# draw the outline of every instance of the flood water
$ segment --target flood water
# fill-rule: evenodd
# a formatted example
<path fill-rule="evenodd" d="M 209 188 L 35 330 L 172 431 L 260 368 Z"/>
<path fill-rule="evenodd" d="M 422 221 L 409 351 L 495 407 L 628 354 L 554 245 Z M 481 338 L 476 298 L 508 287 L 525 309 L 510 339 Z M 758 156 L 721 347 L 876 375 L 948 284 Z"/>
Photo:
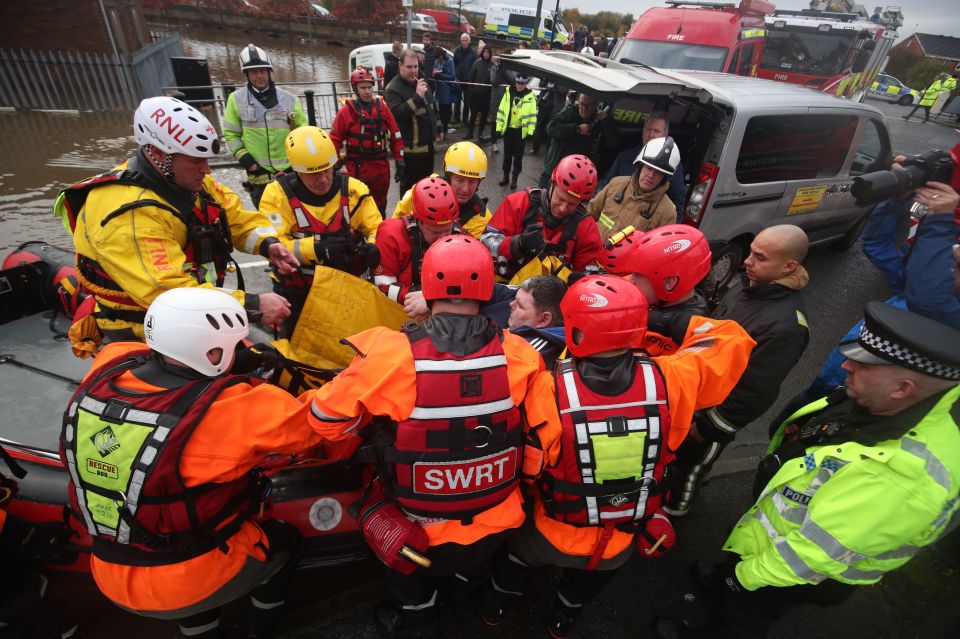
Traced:
<path fill-rule="evenodd" d="M 39 239 L 67 248 L 72 246 L 71 240 L 60 223 L 52 214 L 52 205 L 59 190 L 84 178 L 112 168 L 133 154 L 136 148 L 132 135 L 132 114 L 19 112 L 0 114 L 0 259 L 24 241 Z M 260 36 L 242 32 L 196 29 L 180 29 L 183 56 L 207 59 L 213 84 L 232 83 L 239 85 L 244 81 L 238 65 L 239 51 L 256 36 L 256 44 L 268 52 L 275 70 L 274 78 L 282 87 L 285 82 L 328 82 L 345 80 L 349 49 L 318 42 L 310 44 L 294 39 Z M 215 177 L 240 193 L 241 170 L 229 168 L 216 168 Z M 317 87 L 298 85 L 289 88 L 299 95 L 306 88 L 321 90 Z"/>

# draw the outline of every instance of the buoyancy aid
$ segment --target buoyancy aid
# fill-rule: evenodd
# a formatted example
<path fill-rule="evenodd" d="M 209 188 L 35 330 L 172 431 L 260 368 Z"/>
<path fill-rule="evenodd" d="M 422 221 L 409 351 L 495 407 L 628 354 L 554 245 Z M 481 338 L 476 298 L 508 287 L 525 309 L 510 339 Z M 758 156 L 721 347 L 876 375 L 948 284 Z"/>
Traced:
<path fill-rule="evenodd" d="M 523 417 L 512 400 L 501 334 L 498 330 L 485 346 L 467 356 L 459 357 L 437 349 L 422 326 L 409 325 L 404 328 L 410 342 L 416 369 L 416 402 L 411 415 L 397 424 L 393 443 L 382 450 L 387 491 L 401 508 L 412 515 L 469 521 L 475 515 L 499 504 L 511 494 L 518 484 L 522 468 L 523 438 Z"/>
<path fill-rule="evenodd" d="M 545 256 L 555 256 L 565 263 L 567 259 L 566 247 L 571 241 L 576 242 L 577 231 L 580 223 L 588 214 L 582 203 L 571 215 L 561 219 L 552 215 L 545 205 L 544 197 L 546 189 L 538 188 L 533 188 L 527 190 L 528 202 L 528 208 L 522 220 L 520 229 L 517 233 L 522 233 L 531 226 L 542 223 L 546 229 L 553 229 L 563 224 L 563 228 L 556 242 L 548 242 L 541 254 Z M 526 260 L 522 260 L 511 265 L 502 265 L 499 274 L 508 281 L 526 264 L 537 257 Z M 576 248 L 575 243 L 569 254 L 574 255 Z"/>
<path fill-rule="evenodd" d="M 374 96 L 369 111 L 364 109 L 359 100 L 355 99 L 348 100 L 346 103 L 354 117 L 344 141 L 347 160 L 382 160 L 386 159 L 389 132 L 387 131 L 382 113 L 383 105 L 382 99 Z"/>
<path fill-rule="evenodd" d="M 231 258 L 233 244 L 227 217 L 221 205 L 202 189 L 199 194 L 200 202 L 185 212 L 160 199 L 140 199 L 126 203 L 103 217 L 100 223 L 102 227 L 117 217 L 131 210 L 143 207 L 154 207 L 170 212 L 187 227 L 187 244 L 183 249 L 186 259 L 183 269 L 191 274 L 200 284 L 207 283 L 222 287 Z M 112 184 L 129 185 L 154 191 L 155 185 L 139 171 L 131 168 L 107 172 L 80 182 L 61 191 L 55 203 L 55 212 L 74 233 L 79 212 L 85 204 L 89 193 L 95 188 Z M 81 285 L 99 298 L 118 305 L 139 306 L 106 272 L 94 259 L 77 254 L 77 272 Z M 115 311 L 101 307 L 100 314 L 106 314 L 109 319 L 123 319 L 136 322 L 143 322 L 142 312 Z M 236 268 L 239 290 L 245 289 L 240 271 Z"/>
<path fill-rule="evenodd" d="M 613 396 L 603 395 L 591 390 L 581 379 L 571 359 L 560 360 L 556 367 L 558 405 L 563 429 L 560 459 L 556 467 L 546 469 L 541 479 L 541 493 L 546 512 L 551 518 L 575 526 L 615 527 L 626 532 L 636 532 L 639 523 L 659 512 L 665 487 L 666 466 L 675 458 L 667 446 L 671 422 L 664 379 L 656 364 L 642 354 L 634 354 L 634 380 L 624 392 Z"/>
<path fill-rule="evenodd" d="M 64 416 L 60 455 L 65 459 L 71 479 L 69 496 L 72 508 L 94 539 L 93 554 L 110 563 L 144 566 L 179 563 L 224 545 L 259 505 L 264 483 L 253 472 L 230 482 L 187 487 L 179 470 L 184 447 L 211 404 L 226 388 L 247 380 L 242 375 L 186 380 L 182 386 L 155 393 L 127 393 L 113 383 L 120 375 L 148 362 L 149 349 L 131 351 L 111 360 L 77 389 Z"/>
<path fill-rule="evenodd" d="M 472 219 L 477 216 L 483 216 L 487 209 L 488 198 L 482 198 L 475 193 L 471 199 L 464 203 L 459 205 L 459 215 L 457 223 L 462 229 Z"/>

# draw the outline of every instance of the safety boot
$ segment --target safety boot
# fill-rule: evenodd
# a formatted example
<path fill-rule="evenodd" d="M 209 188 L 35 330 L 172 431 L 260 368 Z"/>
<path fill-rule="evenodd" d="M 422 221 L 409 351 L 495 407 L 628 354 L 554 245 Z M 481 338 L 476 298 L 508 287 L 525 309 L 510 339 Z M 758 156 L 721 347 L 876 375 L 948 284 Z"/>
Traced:
<path fill-rule="evenodd" d="M 510 181 L 510 177 L 508 172 L 504 172 L 502 180 L 499 183 L 500 186 L 507 186 Z"/>

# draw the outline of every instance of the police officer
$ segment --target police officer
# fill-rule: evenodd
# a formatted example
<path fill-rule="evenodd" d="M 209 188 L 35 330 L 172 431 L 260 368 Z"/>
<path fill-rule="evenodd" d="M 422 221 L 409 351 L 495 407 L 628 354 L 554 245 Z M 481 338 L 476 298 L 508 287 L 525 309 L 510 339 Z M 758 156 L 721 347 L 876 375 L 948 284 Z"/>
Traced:
<path fill-rule="evenodd" d="M 634 552 L 635 545 L 644 557 L 660 556 L 674 543 L 673 528 L 660 506 L 666 489 L 665 470 L 685 432 L 695 406 L 723 399 L 745 367 L 753 342 L 736 323 L 691 317 L 683 354 L 652 359 L 634 347 L 643 343 L 647 317 L 645 299 L 637 287 L 613 275 L 587 276 L 572 285 L 561 303 L 566 340 L 572 359 L 559 360 L 555 369 L 557 394 L 563 432 L 559 462 L 545 470 L 534 497 L 533 517 L 509 543 L 509 553 L 503 554 L 483 599 L 484 620 L 491 625 L 499 625 L 508 609 L 517 605 L 524 591 L 523 575 L 528 567 L 551 566 L 562 568 L 554 609 L 546 630 L 553 637 L 566 637 L 584 608 Z"/>
<path fill-rule="evenodd" d="M 423 294 L 432 309 L 430 318 L 418 325 L 407 325 L 402 333 L 378 327 L 348 338 L 358 356 L 344 372 L 312 394 L 311 423 L 327 442 L 354 437 L 377 416 L 395 423 L 373 435 L 379 459 L 379 476 L 359 514 L 370 547 L 388 567 L 389 602 L 376 607 L 375 622 L 383 637 L 428 637 L 437 623 L 438 584 L 442 576 L 454 576 L 462 597 L 487 574 L 493 553 L 525 519 L 519 484 L 522 475 L 535 476 L 545 464 L 556 462 L 559 427 L 551 379 L 538 355 L 522 338 L 503 332 L 478 314 L 480 303 L 491 296 L 494 276 L 491 257 L 479 241 L 468 235 L 450 235 L 430 246 L 423 259 Z M 418 565 L 407 559 L 409 548 L 420 554 Z M 425 568 L 424 555 L 432 564 Z"/>
<path fill-rule="evenodd" d="M 379 253 L 373 242 L 382 219 L 379 211 L 365 184 L 344 172 L 335 172 L 337 153 L 334 144 L 325 132 L 315 127 L 305 126 L 291 131 L 285 142 L 286 152 L 292 171 L 280 176 L 266 187 L 259 209 L 274 224 L 281 242 L 298 258 L 302 266 L 297 272 L 289 274 L 274 273 L 274 290 L 291 302 L 291 316 L 283 325 L 281 332 L 286 337 L 293 331 L 313 280 L 313 267 L 319 264 L 348 272 L 358 276 L 376 267 L 379 262 Z"/>
<path fill-rule="evenodd" d="M 101 351 L 66 411 L 59 452 L 70 477 L 70 507 L 94 540 L 91 561 L 92 576 L 105 596 L 123 609 L 154 618 L 180 620 L 180 637 L 211 639 L 218 636 L 219 607 L 247 594 L 251 596 L 250 633 L 257 638 L 269 636 L 279 617 L 287 584 L 295 567 L 301 539 L 294 527 L 275 521 L 255 523 L 266 485 L 256 469 L 266 452 L 300 453 L 319 442 L 306 420 L 309 408 L 281 389 L 229 373 L 238 345 L 249 333 L 244 310 L 236 300 L 222 291 L 183 287 L 162 293 L 147 309 L 145 343 L 112 343 Z"/>
<path fill-rule="evenodd" d="M 459 207 L 458 223 L 464 231 L 480 239 L 492 215 L 487 205 L 487 198 L 478 195 L 479 184 L 486 178 L 488 165 L 487 156 L 480 147 L 471 142 L 458 142 L 449 147 L 444 156 L 444 178 L 451 186 Z M 413 210 L 413 189 L 406 192 L 395 208 L 393 216 L 400 217 L 410 214 Z"/>
<path fill-rule="evenodd" d="M 350 175 L 366 184 L 370 191 L 379 211 L 385 215 L 390 181 L 390 167 L 387 160 L 388 152 L 393 155 L 397 167 L 395 181 L 400 182 L 403 178 L 404 169 L 403 154 L 403 141 L 395 118 L 383 99 L 374 95 L 374 77 L 368 69 L 360 67 L 350 74 L 350 84 L 357 98 L 347 100 L 337 113 L 330 130 L 330 137 L 338 152 L 344 160 L 344 165 Z"/>
<path fill-rule="evenodd" d="M 549 188 L 531 188 L 508 195 L 499 206 L 488 224 L 482 240 L 497 261 L 498 275 L 506 282 L 525 264 L 542 256 L 556 256 L 576 271 L 582 271 L 596 262 L 602 244 L 594 221 L 585 210 L 585 203 L 593 196 L 597 182 L 597 173 L 593 162 L 583 155 L 572 155 L 564 158 L 555 166 Z"/>
<path fill-rule="evenodd" d="M 71 230 L 77 254 L 78 280 L 97 298 L 96 323 L 109 340 L 142 340 L 145 308 L 165 290 L 187 286 L 222 287 L 233 249 L 267 257 L 281 273 L 292 272 L 298 263 L 280 242 L 270 222 L 259 213 L 243 210 L 238 196 L 212 178 L 208 161 L 220 151 L 215 129 L 200 112 L 178 99 L 160 96 L 143 100 L 134 115 L 134 137 L 139 147 L 136 156 L 113 171 L 81 182 L 60 194 L 55 207 Z M 240 290 L 230 292 L 257 321 L 273 325 L 289 315 L 288 301 L 273 293 L 254 295 Z"/>
<path fill-rule="evenodd" d="M 291 129 L 308 124 L 296 95 L 275 86 L 272 77 L 273 67 L 266 53 L 256 45 L 250 44 L 241 50 L 239 58 L 241 70 L 247 78 L 247 84 L 230 94 L 226 103 L 223 123 L 224 133 L 227 148 L 247 172 L 247 185 L 254 207 L 258 207 L 265 187 L 277 172 L 286 170 L 289 166 L 283 147 L 284 141 Z"/>
<path fill-rule="evenodd" d="M 886 573 L 901 566 L 949 530 L 960 505 L 960 423 L 957 410 L 960 394 L 960 331 L 913 313 L 878 302 L 870 302 L 865 309 L 865 322 L 857 340 L 841 345 L 848 385 L 800 410 L 785 421 L 772 440 L 755 482 L 755 501 L 723 545 L 729 560 L 715 565 L 699 564 L 696 573 L 717 599 L 720 618 L 708 627 L 689 628 L 667 617 L 655 621 L 657 637 L 765 637 L 785 609 L 799 601 L 833 606 L 845 600 L 858 586 L 878 583 Z"/>

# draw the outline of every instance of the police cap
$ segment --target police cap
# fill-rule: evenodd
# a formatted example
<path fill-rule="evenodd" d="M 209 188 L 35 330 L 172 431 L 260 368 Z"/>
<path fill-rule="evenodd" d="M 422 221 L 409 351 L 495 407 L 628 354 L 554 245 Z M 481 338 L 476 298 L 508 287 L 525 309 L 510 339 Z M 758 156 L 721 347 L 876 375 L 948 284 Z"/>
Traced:
<path fill-rule="evenodd" d="M 839 352 L 849 359 L 868 364 L 895 364 L 940 379 L 960 381 L 960 331 L 923 316 L 879 302 L 873 301 L 866 306 L 864 323 L 856 341 L 845 342 L 839 346 Z"/>

